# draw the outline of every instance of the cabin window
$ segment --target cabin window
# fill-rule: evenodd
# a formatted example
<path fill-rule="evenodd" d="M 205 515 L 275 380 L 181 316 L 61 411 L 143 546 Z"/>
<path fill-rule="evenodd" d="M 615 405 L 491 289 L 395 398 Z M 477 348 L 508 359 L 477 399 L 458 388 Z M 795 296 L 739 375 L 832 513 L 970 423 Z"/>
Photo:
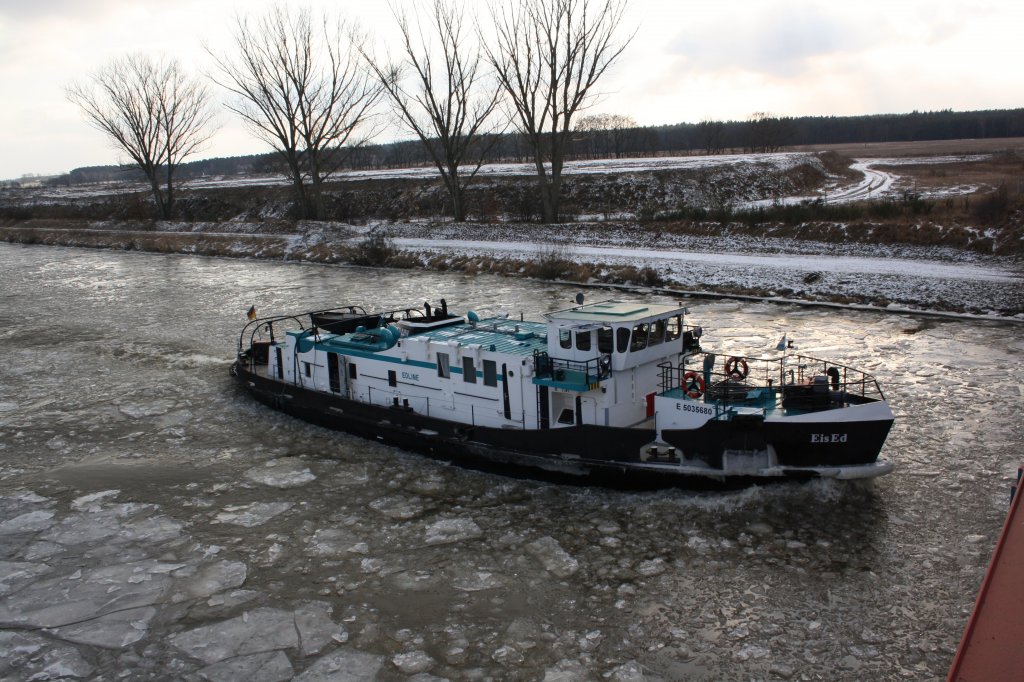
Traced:
<path fill-rule="evenodd" d="M 446 353 L 439 353 L 437 355 L 437 375 L 441 378 L 450 378 L 450 372 L 449 355 Z"/>
<path fill-rule="evenodd" d="M 574 410 L 566 408 L 561 411 L 557 420 L 558 424 L 568 424 L 570 425 L 575 423 L 575 419 Z"/>
<path fill-rule="evenodd" d="M 570 349 L 572 344 L 571 341 L 571 330 L 567 329 L 559 329 L 559 339 L 560 347 L 564 349 Z"/>
<path fill-rule="evenodd" d="M 306 377 L 312 377 L 312 367 L 311 363 L 307 362 L 303 362 L 304 368 L 304 372 Z"/>
<path fill-rule="evenodd" d="M 598 349 L 600 353 L 609 354 L 613 352 L 613 333 L 611 327 L 601 327 L 597 333 L 597 339 Z"/>
<path fill-rule="evenodd" d="M 585 331 L 576 331 L 576 349 L 580 351 L 590 351 L 592 344 L 592 330 L 587 330 Z"/>
<path fill-rule="evenodd" d="M 464 382 L 469 383 L 477 383 L 477 378 L 475 364 L 472 357 L 463 357 L 463 374 Z"/>
<path fill-rule="evenodd" d="M 630 333 L 630 329 L 625 327 L 620 327 L 616 329 L 616 349 L 618 353 L 626 353 L 629 347 Z"/>
<path fill-rule="evenodd" d="M 655 320 L 651 325 L 649 340 L 649 345 L 652 346 L 662 343 L 664 341 L 666 334 L 666 328 L 667 320 L 663 319 Z"/>
<path fill-rule="evenodd" d="M 353 380 L 357 379 L 357 366 L 353 363 L 348 364 L 349 372 L 349 377 Z"/>
<path fill-rule="evenodd" d="M 641 350 L 647 347 L 648 339 L 648 323 L 639 323 L 634 327 L 632 335 L 632 343 L 630 349 L 632 353 Z"/>
<path fill-rule="evenodd" d="M 682 325 L 681 324 L 680 316 L 674 316 L 667 321 L 667 340 L 671 341 L 680 338 Z"/>
<path fill-rule="evenodd" d="M 491 360 L 483 360 L 483 381 L 486 386 L 497 386 L 497 379 L 496 362 Z"/>
<path fill-rule="evenodd" d="M 397 387 L 397 375 L 395 370 L 388 370 L 388 383 L 390 387 Z"/>

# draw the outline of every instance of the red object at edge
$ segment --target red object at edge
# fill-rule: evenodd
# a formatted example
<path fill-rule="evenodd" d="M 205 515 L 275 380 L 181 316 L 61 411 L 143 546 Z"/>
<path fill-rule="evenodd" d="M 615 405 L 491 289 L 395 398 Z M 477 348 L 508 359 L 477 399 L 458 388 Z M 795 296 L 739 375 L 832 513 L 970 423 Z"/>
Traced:
<path fill-rule="evenodd" d="M 1021 502 L 1024 492 L 1019 469 L 1017 489 L 976 601 L 948 675 L 947 682 L 985 682 L 1024 681 L 1024 513 Z"/>

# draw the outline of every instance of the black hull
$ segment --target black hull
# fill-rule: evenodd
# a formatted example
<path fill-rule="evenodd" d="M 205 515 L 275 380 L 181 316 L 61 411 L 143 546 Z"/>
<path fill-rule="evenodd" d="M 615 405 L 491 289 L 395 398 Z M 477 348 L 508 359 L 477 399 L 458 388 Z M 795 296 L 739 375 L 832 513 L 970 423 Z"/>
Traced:
<path fill-rule="evenodd" d="M 818 422 L 779 422 L 752 420 L 748 423 L 710 421 L 700 428 L 691 430 L 666 430 L 662 432 L 663 439 L 690 457 L 699 459 L 712 467 L 720 468 L 726 451 L 741 452 L 765 451 L 769 445 L 774 449 L 779 467 L 834 467 L 870 465 L 877 460 L 893 422 L 889 420 L 861 421 L 838 427 Z"/>
<path fill-rule="evenodd" d="M 263 404 L 311 423 L 473 468 L 495 470 L 514 475 L 624 487 L 663 487 L 676 485 L 707 487 L 735 486 L 783 478 L 809 479 L 822 474 L 814 469 L 780 471 L 767 475 L 728 474 L 720 470 L 722 458 L 719 454 L 717 467 L 709 460 L 707 472 L 679 466 L 679 460 L 661 456 L 645 460 L 640 454 L 657 436 L 653 429 L 622 428 L 587 425 L 541 430 L 502 429 L 468 425 L 428 416 L 400 406 L 372 405 L 266 378 L 250 371 L 242 363 L 235 363 L 231 371 L 241 386 Z M 816 462 L 810 467 L 833 466 Z M 692 431 L 673 433 L 694 435 Z"/>

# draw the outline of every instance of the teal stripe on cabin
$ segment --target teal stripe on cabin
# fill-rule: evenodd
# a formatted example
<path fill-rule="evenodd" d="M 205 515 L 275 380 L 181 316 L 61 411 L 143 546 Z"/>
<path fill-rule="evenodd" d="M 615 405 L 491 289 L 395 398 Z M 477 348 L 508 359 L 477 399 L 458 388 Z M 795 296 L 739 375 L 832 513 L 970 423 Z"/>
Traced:
<path fill-rule="evenodd" d="M 336 346 L 326 343 L 318 343 L 313 346 L 317 350 L 336 353 L 349 358 L 353 357 L 386 362 L 407 367 L 413 367 L 431 370 L 435 375 L 437 371 L 437 364 L 424 361 L 412 360 L 403 360 L 397 357 L 382 355 L 372 352 L 360 351 L 348 348 L 340 349 Z M 461 367 L 449 366 L 450 373 L 462 375 L 463 371 Z M 497 381 L 505 381 L 504 373 L 497 372 Z M 482 380 L 483 375 L 482 371 L 475 371 L 477 378 Z"/>

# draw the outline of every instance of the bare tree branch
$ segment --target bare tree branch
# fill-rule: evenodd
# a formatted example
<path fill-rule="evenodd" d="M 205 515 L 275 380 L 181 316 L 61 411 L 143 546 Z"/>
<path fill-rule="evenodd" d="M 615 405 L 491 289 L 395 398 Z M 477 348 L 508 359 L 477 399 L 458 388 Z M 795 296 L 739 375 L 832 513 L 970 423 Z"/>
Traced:
<path fill-rule="evenodd" d="M 418 137 L 439 171 L 452 203 L 454 220 L 461 221 L 466 217 L 465 192 L 497 138 L 498 129 L 493 122 L 501 91 L 497 84 L 489 84 L 483 71 L 484 64 L 478 47 L 469 44 L 472 38 L 464 26 L 465 4 L 450 0 L 433 0 L 429 13 L 421 7 L 416 10 L 416 31 L 412 26 L 409 15 L 393 5 L 392 9 L 402 37 L 402 54 L 397 62 L 381 63 L 364 51 L 365 59 L 388 95 L 397 118 Z"/>
<path fill-rule="evenodd" d="M 211 54 L 220 73 L 212 79 L 235 96 L 227 107 L 239 116 L 255 135 L 272 146 L 281 156 L 294 189 L 301 213 L 305 217 L 323 219 L 325 212 L 322 185 L 346 159 L 344 151 L 360 145 L 379 131 L 372 130 L 363 135 L 358 134 L 372 121 L 371 110 L 382 94 L 379 84 L 363 67 L 360 52 L 364 38 L 353 24 L 323 15 L 316 23 L 310 11 L 278 5 L 258 19 L 237 16 L 234 35 L 236 54 L 230 57 Z"/>
<path fill-rule="evenodd" d="M 93 74 L 89 81 L 74 83 L 66 89 L 66 97 L 81 109 L 91 124 L 109 137 L 115 146 L 126 153 L 147 177 L 161 218 L 167 219 L 173 216 L 174 196 L 173 174 L 180 162 L 202 148 L 214 131 L 209 91 L 201 82 L 188 76 L 174 59 L 155 60 L 141 55 L 132 55 L 113 60 Z M 162 187 L 159 176 L 162 169 L 166 175 Z"/>
<path fill-rule="evenodd" d="M 484 42 L 487 57 L 511 103 L 518 126 L 532 148 L 545 222 L 557 222 L 561 190 L 561 175 L 574 115 L 593 101 L 595 84 L 620 55 L 631 40 L 632 35 L 620 42 L 615 37 L 624 15 L 626 0 L 520 0 L 514 5 L 502 3 L 491 9 L 496 35 L 494 43 Z"/>

